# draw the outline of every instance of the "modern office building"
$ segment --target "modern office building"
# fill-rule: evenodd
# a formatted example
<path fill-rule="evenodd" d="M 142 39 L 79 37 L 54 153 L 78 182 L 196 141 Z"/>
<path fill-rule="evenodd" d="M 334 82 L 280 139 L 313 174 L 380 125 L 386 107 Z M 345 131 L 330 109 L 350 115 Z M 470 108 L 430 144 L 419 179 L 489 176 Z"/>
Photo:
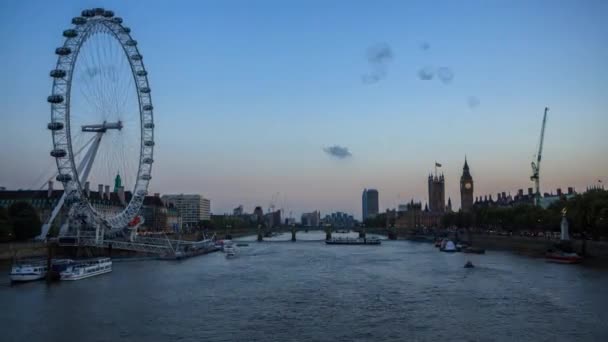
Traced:
<path fill-rule="evenodd" d="M 321 221 L 320 218 L 320 212 L 318 211 L 313 211 L 315 212 L 307 213 L 303 213 L 301 217 L 301 222 L 302 226 L 309 227 L 316 227 L 320 226 Z"/>
<path fill-rule="evenodd" d="M 190 226 L 198 226 L 201 220 L 210 220 L 210 200 L 203 197 L 203 196 L 196 194 L 174 194 L 172 195 L 163 195 L 162 198 L 163 202 L 167 205 L 173 205 L 178 211 L 181 217 L 183 226 L 189 227 Z"/>
<path fill-rule="evenodd" d="M 329 224 L 335 227 L 345 227 L 347 228 L 354 227 L 356 223 L 353 216 L 343 212 L 334 212 L 336 213 L 327 214 L 322 221 L 323 224 Z"/>
<path fill-rule="evenodd" d="M 362 220 L 376 216 L 379 212 L 379 192 L 375 189 L 364 189 L 362 196 Z"/>

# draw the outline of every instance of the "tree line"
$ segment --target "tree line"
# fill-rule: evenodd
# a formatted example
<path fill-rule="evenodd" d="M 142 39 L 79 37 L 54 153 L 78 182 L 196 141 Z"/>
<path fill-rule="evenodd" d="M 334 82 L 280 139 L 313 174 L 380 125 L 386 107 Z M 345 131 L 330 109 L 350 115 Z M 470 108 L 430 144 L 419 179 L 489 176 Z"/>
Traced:
<path fill-rule="evenodd" d="M 40 234 L 42 224 L 38 215 L 34 207 L 30 204 L 26 202 L 16 202 L 7 208 L 0 207 L 0 242 L 19 241 L 32 239 Z"/>
<path fill-rule="evenodd" d="M 443 227 L 455 226 L 459 228 L 477 228 L 489 230 L 502 230 L 515 232 L 522 231 L 559 231 L 562 218 L 562 211 L 565 207 L 570 231 L 572 234 L 591 237 L 595 239 L 602 237 L 608 237 L 608 191 L 598 189 L 579 194 L 570 199 L 562 198 L 545 209 L 537 206 L 523 204 L 512 207 L 476 207 L 470 212 L 449 213 L 443 216 L 442 221 Z"/>

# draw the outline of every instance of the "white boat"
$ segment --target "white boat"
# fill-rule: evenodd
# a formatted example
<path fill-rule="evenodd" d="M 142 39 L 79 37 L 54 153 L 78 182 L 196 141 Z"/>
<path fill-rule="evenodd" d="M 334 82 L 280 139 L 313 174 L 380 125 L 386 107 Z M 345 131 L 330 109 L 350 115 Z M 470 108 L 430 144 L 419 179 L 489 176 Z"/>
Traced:
<path fill-rule="evenodd" d="M 13 282 L 23 282 L 39 280 L 45 278 L 48 272 L 48 268 L 45 261 L 24 261 L 13 264 L 10 275 L 10 280 Z"/>
<path fill-rule="evenodd" d="M 76 261 L 74 264 L 67 267 L 66 270 L 60 273 L 60 280 L 77 280 L 86 278 L 102 274 L 112 272 L 112 262 L 110 258 L 95 258 L 91 259 Z"/>
<path fill-rule="evenodd" d="M 453 241 L 449 240 L 444 240 L 441 245 L 440 250 L 440 251 L 445 252 L 449 252 L 449 253 L 457 251 L 456 246 Z"/>
<path fill-rule="evenodd" d="M 236 257 L 238 251 L 236 247 L 233 242 L 228 240 L 229 241 L 224 241 L 223 250 L 227 258 Z"/>

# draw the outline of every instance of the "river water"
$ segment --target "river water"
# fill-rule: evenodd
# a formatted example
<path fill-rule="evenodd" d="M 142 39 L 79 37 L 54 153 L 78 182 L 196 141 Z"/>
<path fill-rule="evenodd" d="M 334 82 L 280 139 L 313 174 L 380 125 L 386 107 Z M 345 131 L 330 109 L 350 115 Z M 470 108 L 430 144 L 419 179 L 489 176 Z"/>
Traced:
<path fill-rule="evenodd" d="M 7 341 L 271 341 L 553 341 L 608 341 L 608 272 L 581 266 L 549 264 L 541 260 L 490 250 L 486 255 L 452 254 L 438 252 L 432 245 L 402 241 L 383 241 L 382 246 L 329 246 L 319 241 L 300 241 L 322 239 L 322 232 L 300 232 L 296 243 L 276 241 L 288 239 L 287 235 L 274 238 L 275 242 L 255 243 L 241 249 L 238 258 L 226 259 L 221 252 L 180 261 L 161 261 L 115 262 L 112 273 L 79 281 L 54 283 L 49 286 L 41 282 L 9 286 L 5 279 L 0 287 L 0 341 Z M 471 270 L 462 267 L 470 259 L 477 267 Z"/>

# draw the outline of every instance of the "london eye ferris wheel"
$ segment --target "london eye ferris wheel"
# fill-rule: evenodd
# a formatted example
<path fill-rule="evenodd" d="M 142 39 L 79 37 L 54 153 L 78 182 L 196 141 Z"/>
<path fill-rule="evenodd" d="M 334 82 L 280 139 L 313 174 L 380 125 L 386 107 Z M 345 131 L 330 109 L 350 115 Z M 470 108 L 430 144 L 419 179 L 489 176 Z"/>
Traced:
<path fill-rule="evenodd" d="M 55 158 L 58 172 L 56 179 L 62 183 L 65 191 L 59 206 L 64 202 L 70 206 L 70 219 L 77 217 L 88 226 L 102 226 L 106 234 L 115 233 L 124 229 L 138 214 L 148 190 L 153 162 L 154 136 L 153 108 L 148 77 L 137 42 L 132 36 L 130 28 L 123 25 L 123 20 L 111 11 L 99 8 L 82 11 L 81 15 L 72 19 L 72 27 L 63 31 L 64 43 L 55 50 L 57 61 L 55 68 L 49 72 L 53 82 L 51 95 L 47 99 L 51 106 L 51 120 L 47 127 L 52 132 L 53 148 L 49 154 Z M 111 184 L 118 173 L 131 195 L 126 198 L 123 209 L 116 211 L 103 211 L 95 208 L 87 184 Z M 40 235 L 45 237 L 53 220 L 60 210 L 56 209 Z"/>

